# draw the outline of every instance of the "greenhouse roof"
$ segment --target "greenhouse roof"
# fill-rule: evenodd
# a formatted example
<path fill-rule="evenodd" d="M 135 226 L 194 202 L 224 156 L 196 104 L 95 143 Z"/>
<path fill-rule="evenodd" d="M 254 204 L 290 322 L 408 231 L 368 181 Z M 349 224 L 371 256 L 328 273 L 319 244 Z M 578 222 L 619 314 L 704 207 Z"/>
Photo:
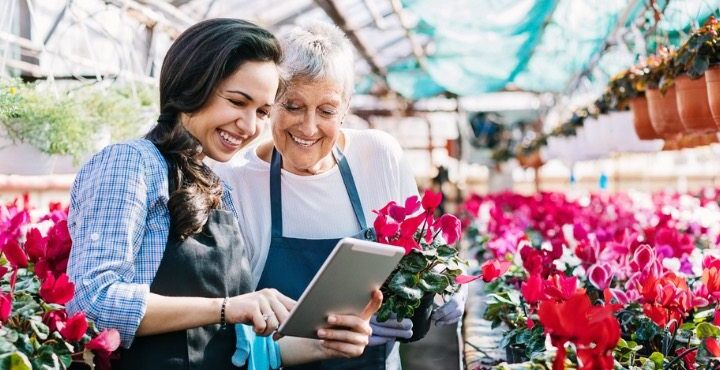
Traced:
<path fill-rule="evenodd" d="M 132 52 L 122 51 L 118 55 L 146 52 L 144 57 L 131 56 L 114 64 L 138 74 L 155 76 L 164 50 L 152 51 L 152 47 L 138 47 L 139 41 L 149 37 L 139 31 L 128 37 L 116 29 L 102 29 L 112 22 L 90 19 L 111 8 L 148 25 L 161 24 L 169 36 L 165 42 L 156 40 L 150 43 L 157 48 L 166 47 L 177 33 L 198 20 L 213 17 L 234 17 L 252 20 L 275 31 L 285 26 L 312 20 L 332 21 L 344 30 L 357 50 L 357 91 L 381 95 L 391 89 L 411 101 L 442 94 L 468 96 L 498 91 L 520 91 L 570 93 L 583 81 L 595 81 L 603 85 L 611 75 L 633 63 L 655 44 L 677 42 L 689 28 L 717 10 L 720 0 L 378 0 L 94 0 L 54 1 L 20 0 L 38 8 L 31 16 L 46 20 L 33 22 L 37 29 L 28 38 L 33 48 L 62 54 L 66 48 L 85 57 L 99 58 L 81 37 L 74 37 L 68 48 L 68 40 L 52 33 L 73 34 L 68 28 L 79 28 L 77 36 L 89 32 L 77 24 L 87 23 L 92 35 L 112 37 L 125 48 L 132 47 Z M 0 44 L 19 32 L 20 25 L 3 28 Z M 87 65 L 83 73 L 74 65 L 63 67 L 73 71 L 64 73 L 90 75 L 100 73 Z M 56 63 L 46 62 L 44 67 L 63 70 Z M 61 16 L 66 8 L 71 11 Z M 60 26 L 53 27 L 57 19 Z"/>

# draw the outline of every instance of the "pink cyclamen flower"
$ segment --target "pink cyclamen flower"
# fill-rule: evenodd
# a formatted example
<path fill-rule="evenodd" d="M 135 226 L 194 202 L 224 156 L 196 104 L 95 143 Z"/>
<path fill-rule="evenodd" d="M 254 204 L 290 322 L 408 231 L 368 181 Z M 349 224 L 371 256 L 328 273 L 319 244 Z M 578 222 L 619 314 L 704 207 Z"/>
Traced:
<path fill-rule="evenodd" d="M 609 264 L 603 264 L 596 264 L 590 267 L 588 271 L 588 276 L 589 280 L 594 286 L 600 290 L 605 290 L 603 289 L 608 288 L 611 282 L 614 275 L 613 271 Z"/>
<path fill-rule="evenodd" d="M 455 243 L 459 238 L 461 234 L 461 224 L 459 219 L 455 216 L 451 214 L 445 214 L 435 221 L 434 226 L 435 228 L 440 227 L 442 235 L 444 239 L 447 243 L 451 245 Z"/>
<path fill-rule="evenodd" d="M 480 268 L 482 272 L 482 279 L 486 282 L 490 282 L 494 280 L 505 273 L 510 267 L 511 263 L 506 261 L 488 260 L 482 264 Z"/>
<path fill-rule="evenodd" d="M 440 204 L 442 200 L 442 193 L 438 192 L 438 193 L 432 192 L 434 191 L 427 189 L 424 194 L 421 202 L 424 209 L 431 212 L 437 208 Z"/>

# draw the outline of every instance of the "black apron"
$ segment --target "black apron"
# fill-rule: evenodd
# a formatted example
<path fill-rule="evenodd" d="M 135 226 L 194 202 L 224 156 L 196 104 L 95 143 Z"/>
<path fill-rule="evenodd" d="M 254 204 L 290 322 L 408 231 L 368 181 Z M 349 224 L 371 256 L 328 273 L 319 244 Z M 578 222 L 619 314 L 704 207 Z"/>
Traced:
<path fill-rule="evenodd" d="M 210 213 L 202 232 L 182 241 L 169 238 L 157 273 L 150 287 L 150 292 L 166 296 L 179 296 L 217 298 L 231 297 L 251 292 L 251 270 L 245 251 L 236 217 L 230 210 L 214 209 Z M 215 324 L 186 330 L 155 335 L 136 337 L 130 348 L 121 351 L 119 361 L 113 365 L 113 369 L 130 370 L 223 370 L 239 369 L 231 363 L 231 358 L 236 348 L 236 336 L 234 325 L 229 324 L 225 326 Z"/>
<path fill-rule="evenodd" d="M 340 239 L 304 239 L 283 237 L 282 225 L 281 173 L 282 163 L 282 156 L 273 148 L 270 173 L 271 229 L 272 237 L 267 259 L 257 289 L 272 288 L 293 299 L 298 299 Z M 393 351 L 395 342 L 367 348 L 360 357 L 349 359 L 333 359 L 287 368 L 295 370 L 339 370 L 343 369 L 364 370 L 386 370 L 386 364 L 399 364 L 399 356 L 397 351 Z M 360 239 L 375 240 L 374 230 L 367 226 L 363 209 L 350 168 L 342 152 L 335 146 L 332 152 L 337 163 L 360 229 L 356 234 L 348 236 Z M 332 206 L 331 200 L 327 205 Z"/>

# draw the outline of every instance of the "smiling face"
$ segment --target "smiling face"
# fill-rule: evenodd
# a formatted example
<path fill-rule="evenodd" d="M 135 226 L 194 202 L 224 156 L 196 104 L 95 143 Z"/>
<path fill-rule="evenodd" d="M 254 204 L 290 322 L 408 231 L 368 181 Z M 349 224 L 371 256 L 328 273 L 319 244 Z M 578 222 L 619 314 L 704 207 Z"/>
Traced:
<path fill-rule="evenodd" d="M 268 119 L 279 84 L 279 76 L 277 66 L 272 62 L 264 62 L 250 61 L 242 64 L 240 68 L 219 84 L 214 92 L 203 107 L 199 110 L 190 114 L 182 114 L 181 120 L 186 129 L 199 141 L 203 148 L 203 154 L 217 161 L 225 162 L 231 159 L 237 152 L 260 134 L 264 124 Z"/>
<path fill-rule="evenodd" d="M 343 85 L 332 80 L 308 81 L 293 81 L 273 110 L 272 117 L 272 133 L 274 145 L 283 157 L 283 168 L 295 174 L 302 175 L 313 175 L 327 171 L 335 165 L 331 153 L 332 149 L 340 135 L 340 126 L 348 105 L 343 96 Z"/>

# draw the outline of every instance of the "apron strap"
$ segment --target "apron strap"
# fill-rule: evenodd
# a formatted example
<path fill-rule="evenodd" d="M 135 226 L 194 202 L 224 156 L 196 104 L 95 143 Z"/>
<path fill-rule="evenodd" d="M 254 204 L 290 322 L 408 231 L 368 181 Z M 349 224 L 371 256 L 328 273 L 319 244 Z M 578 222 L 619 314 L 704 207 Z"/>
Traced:
<path fill-rule="evenodd" d="M 277 150 L 273 146 L 270 173 L 270 190 L 271 212 L 271 235 L 273 238 L 282 237 L 283 233 L 282 216 L 281 180 L 282 157 Z"/>
<path fill-rule="evenodd" d="M 281 179 L 282 157 L 277 150 L 273 147 L 270 172 L 270 190 L 271 212 L 271 237 L 283 237 L 282 222 L 282 207 L 281 184 Z M 345 156 L 336 144 L 333 148 L 333 155 L 338 166 L 357 221 L 359 223 L 361 230 L 367 229 L 367 225 L 363 209 L 350 167 Z"/>
<path fill-rule="evenodd" d="M 333 148 L 333 152 L 335 159 L 338 164 L 343 181 L 357 220 L 362 231 L 367 228 L 366 220 L 363 209 L 350 167 L 345 156 L 338 146 L 336 144 Z"/>

